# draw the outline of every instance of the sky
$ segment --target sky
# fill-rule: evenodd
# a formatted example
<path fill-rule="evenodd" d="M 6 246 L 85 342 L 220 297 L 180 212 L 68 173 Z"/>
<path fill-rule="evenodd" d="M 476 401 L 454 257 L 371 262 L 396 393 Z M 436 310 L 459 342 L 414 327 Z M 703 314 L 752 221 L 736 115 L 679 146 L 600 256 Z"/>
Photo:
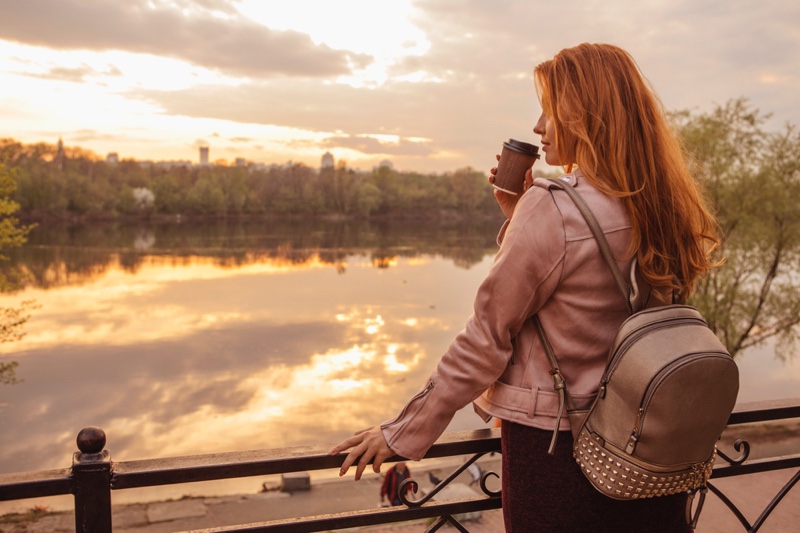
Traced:
<path fill-rule="evenodd" d="M 488 171 L 507 138 L 539 142 L 531 130 L 540 112 L 532 79 L 533 68 L 562 49 L 585 42 L 604 42 L 621 46 L 632 54 L 668 110 L 708 111 L 735 98 L 746 98 L 753 107 L 770 114 L 769 129 L 800 124 L 800 3 L 795 0 L 459 0 L 0 0 L 0 136 L 28 143 L 43 142 L 85 148 L 103 157 L 115 151 L 121 159 L 199 161 L 198 146 L 210 147 L 210 161 L 243 159 L 264 164 L 299 162 L 317 168 L 326 150 L 349 167 L 367 171 L 387 159 L 400 171 L 443 173 L 466 167 Z"/>

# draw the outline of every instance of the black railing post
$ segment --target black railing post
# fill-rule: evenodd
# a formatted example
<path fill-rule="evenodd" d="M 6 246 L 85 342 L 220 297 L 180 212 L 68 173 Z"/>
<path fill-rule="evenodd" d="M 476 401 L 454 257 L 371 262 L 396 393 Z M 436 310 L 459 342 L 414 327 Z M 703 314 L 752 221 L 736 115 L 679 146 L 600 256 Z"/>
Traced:
<path fill-rule="evenodd" d="M 102 429 L 95 427 L 88 427 L 81 430 L 77 437 L 77 444 L 80 451 L 74 453 L 71 476 L 73 481 L 73 491 L 75 503 L 75 523 L 76 533 L 112 533 L 111 502 L 111 465 L 108 451 L 103 449 L 106 442 L 106 436 Z"/>

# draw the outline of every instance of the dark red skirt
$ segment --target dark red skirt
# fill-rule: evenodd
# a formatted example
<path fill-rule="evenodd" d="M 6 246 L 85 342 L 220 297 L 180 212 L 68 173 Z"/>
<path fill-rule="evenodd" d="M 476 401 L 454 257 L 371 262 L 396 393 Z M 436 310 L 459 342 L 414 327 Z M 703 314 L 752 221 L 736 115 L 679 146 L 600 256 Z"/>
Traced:
<path fill-rule="evenodd" d="M 583 475 L 572 456 L 572 437 L 570 432 L 560 432 L 554 455 L 547 454 L 552 432 L 504 421 L 502 425 L 502 500 L 506 533 L 546 532 L 569 533 L 591 532 L 638 533 L 692 533 L 692 528 L 686 523 L 685 514 L 687 495 L 683 494 L 629 501 L 614 500 L 598 492 Z"/>

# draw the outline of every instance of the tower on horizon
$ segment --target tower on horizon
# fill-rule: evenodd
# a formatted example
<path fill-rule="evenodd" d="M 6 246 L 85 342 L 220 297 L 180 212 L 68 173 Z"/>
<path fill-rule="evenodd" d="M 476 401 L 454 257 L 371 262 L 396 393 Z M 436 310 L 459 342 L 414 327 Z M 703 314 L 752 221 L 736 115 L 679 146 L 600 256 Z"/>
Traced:
<path fill-rule="evenodd" d="M 65 157 L 63 142 L 60 136 L 57 145 L 57 149 L 55 157 L 55 162 L 58 170 L 63 170 L 63 166 Z"/>
<path fill-rule="evenodd" d="M 206 167 L 209 163 L 209 147 L 207 146 L 201 146 L 199 149 L 200 164 Z"/>
<path fill-rule="evenodd" d="M 321 159 L 321 169 L 331 168 L 335 167 L 334 166 L 334 158 L 332 154 L 327 150 L 323 155 Z"/>

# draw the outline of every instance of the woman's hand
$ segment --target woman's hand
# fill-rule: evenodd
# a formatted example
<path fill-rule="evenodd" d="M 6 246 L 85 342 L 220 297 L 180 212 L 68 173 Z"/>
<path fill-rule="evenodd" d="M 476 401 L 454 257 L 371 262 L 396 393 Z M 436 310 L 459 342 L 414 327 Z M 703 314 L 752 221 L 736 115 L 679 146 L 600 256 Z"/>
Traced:
<path fill-rule="evenodd" d="M 344 476 L 352 465 L 358 460 L 355 476 L 357 482 L 371 459 L 373 463 L 373 471 L 379 474 L 382 463 L 388 458 L 395 455 L 388 446 L 380 426 L 359 431 L 352 437 L 340 443 L 328 452 L 328 455 L 335 455 L 352 448 L 342 464 L 339 475 Z"/>
<path fill-rule="evenodd" d="M 501 209 L 501 210 L 508 220 L 512 218 L 516 205 L 521 196 L 508 193 L 498 189 L 494 189 L 494 195 Z M 523 188 L 526 190 L 533 184 L 532 169 L 528 169 L 525 175 Z M 493 184 L 497 170 L 497 167 L 490 168 L 490 174 L 488 178 L 489 183 Z M 497 160 L 499 161 L 501 155 L 496 155 Z"/>

